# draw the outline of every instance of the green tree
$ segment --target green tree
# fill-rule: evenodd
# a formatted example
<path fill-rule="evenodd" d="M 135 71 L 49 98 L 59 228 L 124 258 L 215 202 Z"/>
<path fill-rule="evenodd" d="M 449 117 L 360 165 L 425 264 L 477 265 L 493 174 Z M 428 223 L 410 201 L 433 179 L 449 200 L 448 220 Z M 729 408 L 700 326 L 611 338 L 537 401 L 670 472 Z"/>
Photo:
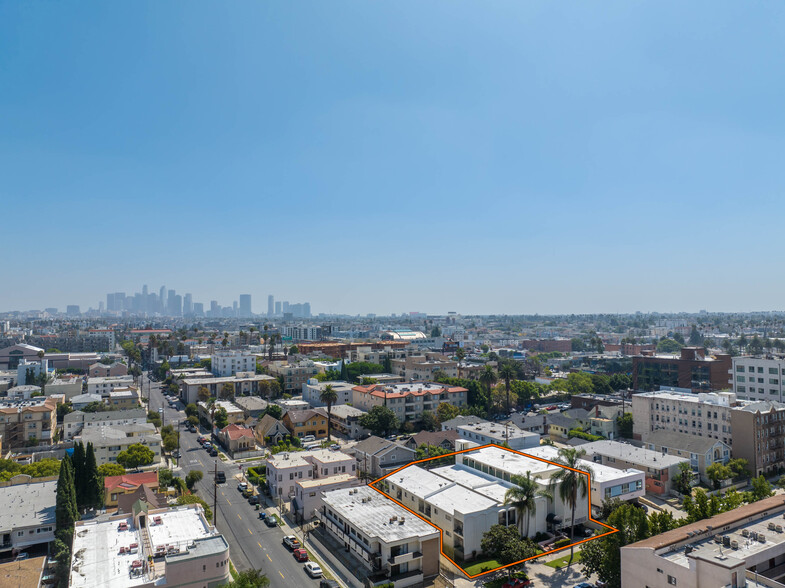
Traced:
<path fill-rule="evenodd" d="M 82 442 L 74 443 L 74 450 L 71 457 L 71 461 L 73 472 L 74 485 L 76 502 L 78 510 L 83 510 L 85 507 L 86 482 L 84 469 L 85 467 L 85 448 Z"/>
<path fill-rule="evenodd" d="M 508 566 L 537 555 L 538 551 L 536 544 L 531 540 L 522 538 L 514 527 L 501 525 L 494 525 L 484 534 L 481 543 L 482 552 L 502 564 Z M 512 570 L 508 568 L 507 573 L 511 574 Z"/>
<path fill-rule="evenodd" d="M 751 484 L 752 487 L 751 492 L 753 500 L 756 501 L 772 496 L 774 493 L 770 484 L 764 476 L 760 475 L 757 477 L 752 479 Z"/>
<path fill-rule="evenodd" d="M 281 406 L 274 404 L 269 404 L 265 412 L 269 415 L 278 420 L 281 420 L 283 412 Z"/>
<path fill-rule="evenodd" d="M 221 406 L 215 411 L 214 420 L 214 424 L 220 431 L 228 425 L 228 414 L 225 408 Z"/>
<path fill-rule="evenodd" d="M 676 341 L 676 340 L 663 337 L 663 338 L 658 341 L 656 348 L 658 352 L 665 353 L 676 353 L 680 351 L 683 345 Z"/>
<path fill-rule="evenodd" d="M 437 417 L 440 422 L 444 422 L 452 419 L 456 417 L 460 414 L 460 409 L 457 407 L 447 402 L 441 402 L 437 408 Z"/>
<path fill-rule="evenodd" d="M 360 417 L 358 423 L 363 427 L 371 431 L 374 435 L 385 436 L 398 429 L 398 421 L 393 411 L 385 406 L 373 406 L 370 411 Z"/>
<path fill-rule="evenodd" d="M 570 395 L 587 394 L 591 394 L 594 390 L 591 376 L 589 374 L 582 372 L 575 372 L 568 375 L 566 383 L 566 390 Z"/>
<path fill-rule="evenodd" d="M 451 451 L 440 446 L 436 445 L 421 444 L 416 450 L 416 460 L 435 458 L 451 453 Z M 454 464 L 454 456 L 437 459 L 431 459 L 422 465 L 427 469 Z"/>
<path fill-rule="evenodd" d="M 158 412 L 154 410 L 149 410 L 147 417 L 147 422 L 153 423 L 156 428 L 160 428 L 162 424 L 161 416 Z"/>
<path fill-rule="evenodd" d="M 550 486 L 551 492 L 558 487 L 558 494 L 561 499 L 571 510 L 570 538 L 572 543 L 574 538 L 575 512 L 579 499 L 585 499 L 589 492 L 588 475 L 579 471 L 593 473 L 589 467 L 579 463 L 586 454 L 586 450 L 573 448 L 563 448 L 559 450 L 559 454 L 555 461 L 566 468 L 561 468 L 550 478 Z M 571 565 L 574 554 L 574 544 L 570 549 L 570 558 L 567 565 Z"/>
<path fill-rule="evenodd" d="M 345 359 L 341 361 L 340 373 L 339 377 L 341 381 L 348 381 L 348 374 L 347 363 Z"/>
<path fill-rule="evenodd" d="M 128 469 L 135 469 L 139 467 L 152 464 L 155 459 L 155 453 L 148 447 L 140 443 L 136 443 L 129 446 L 127 450 L 121 451 L 116 458 L 117 463 Z"/>
<path fill-rule="evenodd" d="M 729 479 L 733 476 L 733 472 L 730 467 L 724 465 L 720 462 L 716 462 L 706 467 L 706 474 L 713 484 L 715 489 L 720 489 L 722 481 Z"/>
<path fill-rule="evenodd" d="M 440 428 L 440 423 L 438 419 L 432 411 L 426 410 L 422 414 L 420 424 L 422 430 L 427 431 L 438 431 Z"/>
<path fill-rule="evenodd" d="M 295 344 L 294 344 L 290 347 L 289 352 L 289 354 L 292 355 L 299 353 L 299 349 L 297 345 Z"/>
<path fill-rule="evenodd" d="M 511 382 L 516 379 L 517 371 L 514 365 L 509 362 L 505 362 L 499 369 L 499 376 L 504 382 L 506 394 L 506 414 L 510 414 L 510 400 Z"/>
<path fill-rule="evenodd" d="M 328 442 L 331 441 L 331 412 L 333 404 L 338 401 L 338 396 L 332 385 L 328 384 L 323 389 L 320 394 L 320 401 L 327 406 L 328 420 L 327 438 Z"/>
<path fill-rule="evenodd" d="M 691 331 L 689 336 L 688 341 L 691 346 L 701 346 L 703 342 L 703 338 L 701 334 L 698 330 L 696 325 L 694 323 L 691 327 Z"/>
<path fill-rule="evenodd" d="M 492 406 L 492 388 L 498 381 L 498 377 L 492 366 L 486 365 L 478 377 L 479 382 L 486 388 L 487 396 L 487 410 L 490 415 Z"/>
<path fill-rule="evenodd" d="M 206 386 L 200 386 L 198 389 L 197 394 L 199 402 L 206 403 L 210 398 L 210 389 Z"/>
<path fill-rule="evenodd" d="M 200 504 L 205 512 L 205 517 L 208 521 L 212 521 L 213 517 L 212 511 L 210 507 L 205 500 L 198 496 L 194 494 L 183 494 L 178 497 L 176 503 L 177 505 Z"/>
<path fill-rule="evenodd" d="M 632 384 L 632 380 L 630 376 L 626 374 L 617 373 L 610 376 L 610 384 L 611 388 L 615 391 L 626 390 L 630 388 Z"/>
<path fill-rule="evenodd" d="M 459 347 L 456 351 L 456 358 L 459 362 L 463 362 L 466 356 L 466 352 L 464 348 L 463 347 Z"/>
<path fill-rule="evenodd" d="M 255 569 L 249 569 L 238 573 L 236 578 L 228 585 L 233 588 L 266 588 L 270 583 L 269 578 L 263 574 L 261 570 Z"/>
<path fill-rule="evenodd" d="M 103 478 L 99 473 L 93 443 L 88 443 L 86 449 L 83 475 L 85 479 L 83 491 L 83 495 L 84 505 L 88 508 L 99 509 L 103 504 Z"/>
<path fill-rule="evenodd" d="M 73 536 L 74 524 L 79 518 L 73 474 L 73 468 L 70 456 L 66 455 L 61 462 L 56 494 L 55 514 L 56 520 L 56 537 L 66 545 L 70 553 L 71 544 Z"/>
<path fill-rule="evenodd" d="M 678 527 L 679 525 L 678 521 L 676 521 L 671 513 L 667 511 L 653 511 L 648 517 L 649 534 L 652 536 L 666 532 Z"/>
<path fill-rule="evenodd" d="M 124 475 L 126 471 L 124 467 L 118 464 L 112 463 L 103 464 L 97 468 L 98 474 L 102 477 L 108 477 Z"/>
<path fill-rule="evenodd" d="M 221 399 L 230 400 L 234 398 L 235 394 L 235 389 L 233 384 L 229 382 L 225 382 L 221 387 L 219 395 Z"/>
<path fill-rule="evenodd" d="M 734 477 L 742 478 L 740 477 L 749 478 L 750 476 L 749 469 L 749 465 L 747 460 L 743 458 L 734 458 L 729 461 L 727 465 L 733 472 Z"/>
<path fill-rule="evenodd" d="M 616 420 L 618 432 L 620 437 L 630 439 L 633 437 L 633 418 L 632 413 L 625 413 L 618 416 Z"/>
<path fill-rule="evenodd" d="M 193 491 L 194 486 L 203 479 L 203 472 L 199 470 L 190 470 L 186 476 L 185 481 L 186 486 L 189 491 Z"/>
<path fill-rule="evenodd" d="M 648 519 L 642 509 L 628 504 L 623 504 L 611 513 L 606 523 L 619 531 L 618 532 L 582 544 L 582 573 L 587 576 L 596 574 L 600 580 L 607 583 L 608 588 L 621 588 L 621 547 L 644 539 L 649 536 L 649 530 Z"/>
<path fill-rule="evenodd" d="M 532 477 L 531 472 L 527 471 L 525 476 L 519 475 L 512 475 L 511 480 L 515 486 L 507 490 L 505 494 L 504 504 L 509 504 L 513 506 L 517 514 L 519 530 L 524 537 L 528 537 L 529 533 L 529 529 L 530 517 L 536 514 L 536 497 L 542 496 L 552 500 L 552 496 L 549 492 L 539 489 L 538 479 L 541 477 L 537 476 Z M 525 532 L 523 530 L 523 522 L 524 516 L 526 521 Z"/>
<path fill-rule="evenodd" d="M 684 495 L 686 495 L 690 493 L 692 485 L 691 483 L 694 475 L 689 462 L 684 461 L 678 464 L 678 469 L 679 471 L 674 478 L 674 484 L 676 491 Z"/>
<path fill-rule="evenodd" d="M 592 383 L 592 389 L 595 394 L 610 394 L 614 391 L 610 383 L 610 377 L 606 375 L 602 374 L 591 374 L 590 378 Z"/>

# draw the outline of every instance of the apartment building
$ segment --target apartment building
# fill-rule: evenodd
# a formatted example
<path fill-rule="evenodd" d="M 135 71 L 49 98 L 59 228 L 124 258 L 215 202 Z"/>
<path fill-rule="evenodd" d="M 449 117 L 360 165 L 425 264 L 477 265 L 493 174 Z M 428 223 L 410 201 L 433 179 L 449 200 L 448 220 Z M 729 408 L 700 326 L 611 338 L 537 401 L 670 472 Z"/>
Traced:
<path fill-rule="evenodd" d="M 245 422 L 245 415 L 244 410 L 229 401 L 223 400 L 215 400 L 211 405 L 201 402 L 197 402 L 198 416 L 201 422 L 209 423 L 212 422 L 213 410 L 217 411 L 222 408 L 226 411 L 228 424 L 240 424 Z"/>
<path fill-rule="evenodd" d="M 450 377 L 458 377 L 458 364 L 445 355 L 438 353 L 426 353 L 421 355 L 408 356 L 404 358 L 395 359 L 391 359 L 392 371 L 393 374 L 402 377 L 405 382 L 409 382 L 427 380 L 432 380 L 439 371 Z"/>
<path fill-rule="evenodd" d="M 472 425 L 461 425 L 456 430 L 461 438 L 472 441 L 478 445 L 493 444 L 502 445 L 507 444 L 511 449 L 520 450 L 540 446 L 540 434 L 523 430 L 512 424 L 506 424 L 486 422 Z"/>
<path fill-rule="evenodd" d="M 327 436 L 327 416 L 312 409 L 305 410 L 287 410 L 283 416 L 282 421 L 292 435 L 300 439 L 307 436 L 312 436 L 319 440 Z"/>
<path fill-rule="evenodd" d="M 307 383 L 309 379 L 314 378 L 319 372 L 319 368 L 311 361 L 303 361 L 296 363 L 289 363 L 282 361 L 275 361 L 267 364 L 267 369 L 270 375 L 280 377 L 283 382 L 283 392 L 295 395 L 300 394 L 303 389 L 303 385 Z"/>
<path fill-rule="evenodd" d="M 771 356 L 767 357 L 740 356 L 732 358 L 732 367 L 730 374 L 729 385 L 739 398 L 756 401 L 762 401 L 783 402 L 785 371 L 785 358 Z"/>
<path fill-rule="evenodd" d="M 785 512 L 785 496 L 776 495 L 721 514 L 621 547 L 621 585 L 651 588 L 694 587 L 719 587 L 730 588 L 755 587 L 781 588 L 785 563 L 785 533 L 783 529 L 783 516 Z"/>
<path fill-rule="evenodd" d="M 212 354 L 211 361 L 211 372 L 217 377 L 229 377 L 234 376 L 239 372 L 256 372 L 256 355 L 248 351 L 228 350 L 217 350 Z"/>
<path fill-rule="evenodd" d="M 88 377 L 94 378 L 101 377 L 110 377 L 123 376 L 128 374 L 128 366 L 121 362 L 115 362 L 109 365 L 98 362 L 89 366 L 88 371 Z"/>
<path fill-rule="evenodd" d="M 57 406 L 59 397 L 50 396 L 16 400 L 8 399 L 0 401 L 0 437 L 2 438 L 4 447 L 14 449 L 23 447 L 31 442 L 49 444 L 53 441 L 57 425 Z"/>
<path fill-rule="evenodd" d="M 366 413 L 363 411 L 347 404 L 333 405 L 331 411 L 331 423 L 333 436 L 336 432 L 346 436 L 348 439 L 358 439 L 362 437 L 370 435 L 370 431 L 360 425 L 359 420 Z M 318 408 L 314 410 L 326 418 L 327 414 L 326 408 Z"/>
<path fill-rule="evenodd" d="M 357 465 L 357 470 L 365 478 L 376 479 L 402 466 L 412 462 L 416 455 L 416 450 L 394 442 L 376 436 L 372 436 L 354 445 L 352 449 Z"/>
<path fill-rule="evenodd" d="M 694 392 L 706 392 L 722 390 L 728 388 L 728 374 L 732 367 L 731 356 L 726 354 L 717 354 L 713 356 L 706 356 L 704 349 L 699 347 L 683 347 L 679 355 L 661 354 L 650 352 L 634 356 L 632 362 L 633 388 L 637 390 L 657 390 L 660 386 L 690 389 Z"/>
<path fill-rule="evenodd" d="M 302 387 L 302 399 L 312 407 L 326 406 L 319 398 L 326 386 L 330 385 L 337 395 L 339 399 L 333 404 L 350 404 L 353 399 L 353 391 L 354 385 L 343 381 L 327 381 L 321 382 L 315 378 L 310 378 Z"/>
<path fill-rule="evenodd" d="M 289 338 L 293 341 L 319 341 L 323 338 L 322 327 L 311 325 L 298 325 L 296 326 L 281 326 L 280 331 L 282 336 Z"/>
<path fill-rule="evenodd" d="M 632 411 L 634 427 L 634 438 L 646 442 L 650 433 L 657 431 L 671 431 L 720 440 L 727 445 L 732 445 L 732 432 L 731 413 L 735 407 L 743 405 L 732 392 L 706 393 L 694 394 L 671 391 L 663 391 L 637 394 L 632 395 Z"/>
<path fill-rule="evenodd" d="M 298 480 L 295 484 L 295 493 L 291 505 L 292 511 L 295 515 L 295 520 L 302 523 L 310 521 L 318 516 L 318 511 L 321 505 L 321 493 L 328 492 L 344 488 L 353 488 L 364 484 L 355 475 L 346 473 L 334 475 L 324 478 Z"/>
<path fill-rule="evenodd" d="M 297 495 L 295 485 L 298 481 L 324 479 L 339 475 L 346 474 L 356 477 L 356 463 L 353 457 L 340 452 L 335 452 L 327 450 L 317 450 L 312 452 L 283 452 L 272 455 L 266 459 L 266 477 L 271 496 L 278 497 L 287 502 Z"/>
<path fill-rule="evenodd" d="M 422 381 L 408 383 L 360 385 L 353 388 L 353 406 L 367 412 L 375 406 L 385 406 L 393 411 L 400 422 L 420 419 L 424 411 L 436 412 L 439 404 L 444 402 L 460 408 L 467 406 L 468 392 L 465 388 L 441 384 L 433 382 Z"/>
<path fill-rule="evenodd" d="M 233 387 L 235 396 L 247 395 L 258 396 L 264 392 L 263 388 L 271 381 L 276 380 L 272 376 L 264 374 L 257 374 L 253 372 L 239 372 L 233 376 L 221 377 L 187 377 L 179 381 L 180 389 L 180 396 L 185 404 L 196 403 L 199 398 L 199 392 L 200 388 L 206 388 L 210 397 L 217 398 L 225 384 L 230 383 Z"/>
<path fill-rule="evenodd" d="M 363 575 L 382 573 L 396 588 L 419 585 L 438 574 L 440 557 L 439 530 L 428 524 L 370 488 L 361 487 L 352 489 L 343 489 L 322 493 L 319 514 L 322 528 L 344 546 L 362 566 Z"/>
<path fill-rule="evenodd" d="M 84 428 L 81 434 L 75 438 L 76 443 L 80 441 L 86 445 L 91 442 L 94 447 L 97 464 L 102 465 L 106 463 L 116 463 L 116 459 L 120 452 L 125 451 L 133 444 L 143 444 L 153 451 L 154 457 L 153 463 L 161 462 L 161 437 L 156 431 L 155 426 L 151 423 L 134 424 Z"/>
<path fill-rule="evenodd" d="M 77 410 L 66 415 L 63 419 L 63 439 L 69 441 L 81 433 L 83 429 L 88 428 L 110 427 L 122 425 L 141 424 L 146 423 L 147 413 L 145 409 L 140 408 L 138 409 L 111 411 L 91 413 L 85 413 Z"/>
<path fill-rule="evenodd" d="M 11 550 L 21 551 L 36 546 L 46 547 L 47 543 L 54 541 L 55 526 L 56 480 L 39 482 L 31 481 L 25 475 L 11 479 L 9 484 L 0 489 L 0 503 L 3 507 L 0 511 L 0 557 L 7 557 Z"/>
<path fill-rule="evenodd" d="M 785 468 L 785 403 L 768 402 L 752 402 L 733 410 L 731 414 L 731 421 L 734 431 L 732 446 L 733 457 L 746 459 L 754 476 L 773 474 Z"/>
<path fill-rule="evenodd" d="M 153 588 L 157 586 L 176 586 L 180 588 L 199 588 L 221 586 L 231 582 L 229 545 L 225 538 L 206 520 L 201 505 L 195 504 L 162 509 L 146 503 L 133 509 L 133 513 L 112 516 L 105 520 L 78 521 L 75 526 L 69 586 L 73 588 Z"/>
<path fill-rule="evenodd" d="M 139 406 L 139 390 L 134 387 L 116 387 L 109 393 L 109 397 L 105 400 L 106 404 L 113 410 L 129 410 Z"/>
<path fill-rule="evenodd" d="M 87 394 L 98 394 L 105 398 L 109 398 L 109 393 L 116 388 L 125 388 L 134 387 L 134 378 L 128 374 L 121 376 L 99 377 L 91 377 L 87 379 Z"/>
<path fill-rule="evenodd" d="M 598 464 L 626 471 L 632 469 L 644 472 L 645 476 L 645 491 L 660 495 L 667 494 L 671 489 L 673 480 L 679 474 L 679 463 L 690 463 L 689 458 L 666 454 L 648 449 L 614 441 L 597 441 L 581 445 L 579 449 L 586 450 L 586 459 Z"/>

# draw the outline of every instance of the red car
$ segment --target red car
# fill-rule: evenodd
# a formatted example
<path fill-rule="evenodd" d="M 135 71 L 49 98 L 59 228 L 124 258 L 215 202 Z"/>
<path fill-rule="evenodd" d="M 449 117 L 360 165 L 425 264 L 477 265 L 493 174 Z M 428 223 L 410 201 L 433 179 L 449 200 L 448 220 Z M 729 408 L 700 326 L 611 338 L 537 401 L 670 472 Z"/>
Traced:
<path fill-rule="evenodd" d="M 295 558 L 298 562 L 304 562 L 308 561 L 309 557 L 308 558 L 308 553 L 305 549 L 301 548 L 293 549 L 293 554 Z"/>
<path fill-rule="evenodd" d="M 520 588 L 529 587 L 532 585 L 530 579 L 512 579 L 502 585 L 502 588 Z"/>

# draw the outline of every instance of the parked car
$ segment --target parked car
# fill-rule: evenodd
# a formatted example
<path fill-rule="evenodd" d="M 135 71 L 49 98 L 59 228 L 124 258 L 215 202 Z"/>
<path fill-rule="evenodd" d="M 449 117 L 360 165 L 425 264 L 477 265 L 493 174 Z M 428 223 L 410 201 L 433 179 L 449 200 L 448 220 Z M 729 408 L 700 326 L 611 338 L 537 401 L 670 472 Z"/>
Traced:
<path fill-rule="evenodd" d="M 574 588 L 595 588 L 594 585 L 588 582 L 582 582 L 580 583 L 575 585 Z"/>
<path fill-rule="evenodd" d="M 339 588 L 339 584 L 334 580 L 330 580 L 323 578 L 322 578 L 319 585 L 319 588 Z"/>
<path fill-rule="evenodd" d="M 205 441 L 202 445 L 203 448 L 209 451 L 212 447 L 212 445 L 209 441 Z"/>
<path fill-rule="evenodd" d="M 309 561 L 309 562 L 305 563 L 304 567 L 306 572 L 310 577 L 314 578 L 318 578 L 322 576 L 322 571 L 319 565 L 313 562 Z"/>
<path fill-rule="evenodd" d="M 181 458 L 181 454 L 180 450 L 177 450 L 172 453 L 172 455 L 173 457 L 178 459 Z"/>
<path fill-rule="evenodd" d="M 299 562 L 305 562 L 309 559 L 307 550 L 302 548 L 297 548 L 293 550 L 293 555 L 295 559 Z"/>
<path fill-rule="evenodd" d="M 260 500 L 258 495 L 254 496 L 251 496 L 248 501 L 250 505 L 255 505 L 260 504 Z"/>
<path fill-rule="evenodd" d="M 216 457 L 218 456 L 218 452 L 217 450 L 214 446 L 210 448 L 209 455 L 212 457 Z"/>
<path fill-rule="evenodd" d="M 340 445 L 337 444 L 333 444 L 328 448 L 332 451 L 339 451 L 340 449 Z"/>
<path fill-rule="evenodd" d="M 293 535 L 289 535 L 283 537 L 283 543 L 288 549 L 292 550 L 296 549 L 300 547 L 300 543 L 298 539 Z"/>
<path fill-rule="evenodd" d="M 197 440 L 198 443 L 203 444 L 208 440 L 203 436 L 199 436 Z"/>
<path fill-rule="evenodd" d="M 26 560 L 29 558 L 29 554 L 26 552 L 21 552 L 16 556 L 15 560 L 18 561 Z"/>
<path fill-rule="evenodd" d="M 248 484 L 245 482 L 241 482 L 239 483 L 238 484 L 238 491 L 243 492 L 248 488 Z"/>
<path fill-rule="evenodd" d="M 307 435 L 300 439 L 301 443 L 305 443 L 314 442 L 316 439 L 314 435 Z"/>
<path fill-rule="evenodd" d="M 530 579 L 522 579 L 514 578 L 506 582 L 502 586 L 502 588 L 527 588 L 532 585 Z"/>
<path fill-rule="evenodd" d="M 273 516 L 266 516 L 268 517 L 264 518 L 265 524 L 269 527 L 277 527 L 278 524 L 276 518 Z"/>

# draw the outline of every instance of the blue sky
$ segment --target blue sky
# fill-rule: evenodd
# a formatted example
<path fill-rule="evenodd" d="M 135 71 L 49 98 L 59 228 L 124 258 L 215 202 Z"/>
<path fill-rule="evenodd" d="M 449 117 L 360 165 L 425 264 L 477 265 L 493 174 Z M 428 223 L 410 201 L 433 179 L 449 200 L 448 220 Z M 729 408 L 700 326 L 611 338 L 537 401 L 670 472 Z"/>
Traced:
<path fill-rule="evenodd" d="M 163 285 L 228 304 L 242 291 L 255 295 L 254 310 L 262 311 L 268 292 L 282 299 L 311 301 L 314 312 L 382 313 L 407 311 L 485 313 L 779 309 L 785 280 L 777 260 L 783 241 L 785 150 L 784 5 L 728 2 L 644 2 L 562 3 L 529 1 L 233 2 L 4 2 L 0 4 L 0 214 L 5 240 L 0 310 L 96 305 L 105 293 Z"/>

